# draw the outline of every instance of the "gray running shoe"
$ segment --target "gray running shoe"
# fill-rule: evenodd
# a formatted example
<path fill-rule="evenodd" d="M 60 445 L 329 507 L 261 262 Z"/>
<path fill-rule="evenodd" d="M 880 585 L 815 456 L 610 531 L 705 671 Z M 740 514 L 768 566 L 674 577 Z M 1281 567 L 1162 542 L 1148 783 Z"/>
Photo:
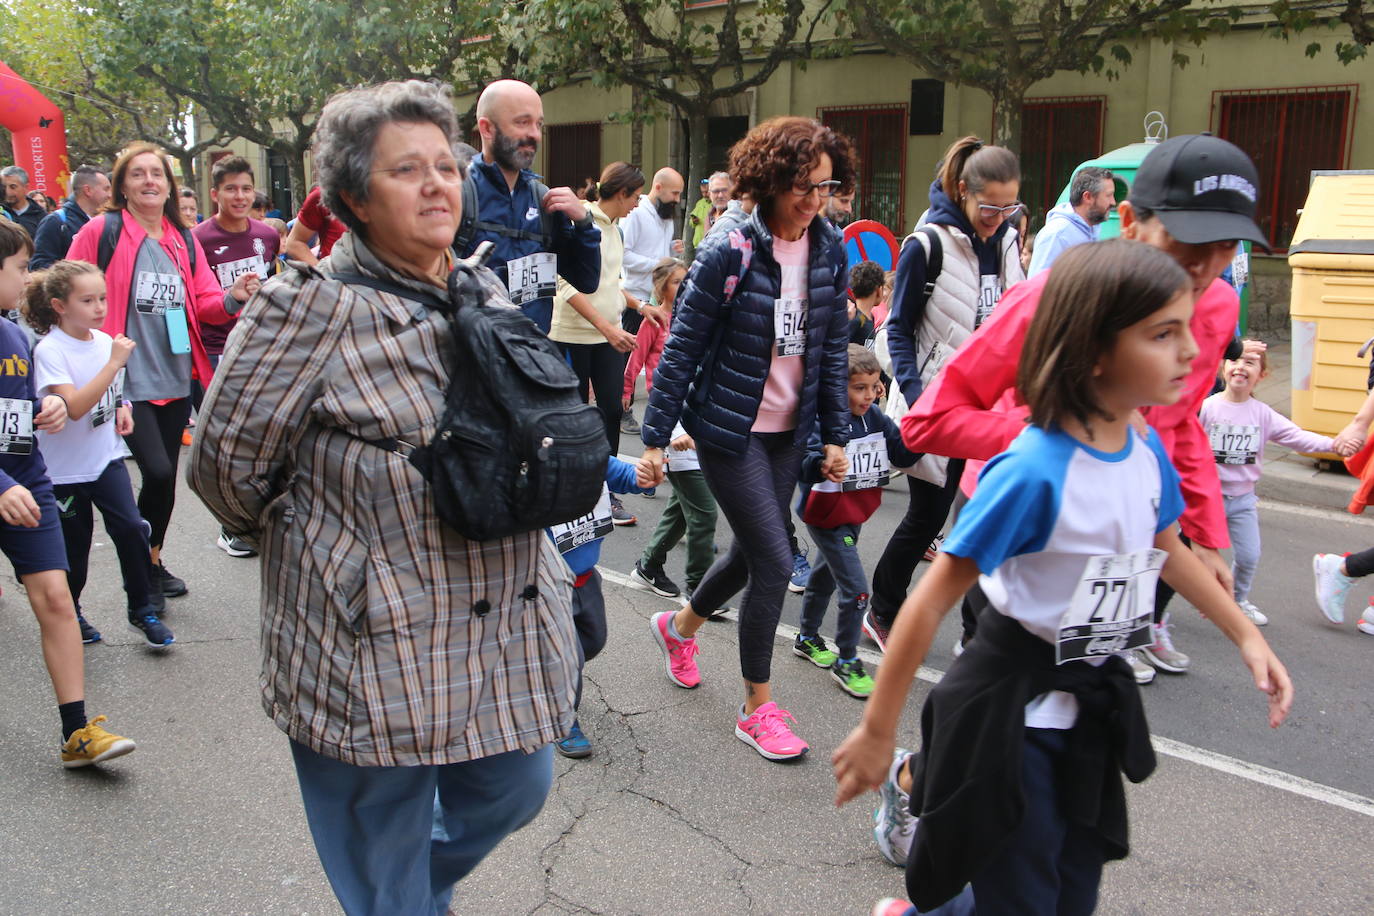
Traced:
<path fill-rule="evenodd" d="M 893 761 L 887 778 L 879 789 L 880 803 L 875 812 L 873 834 L 882 855 L 892 864 L 901 867 L 905 867 L 918 819 L 910 813 L 909 795 L 901 790 L 897 782 L 897 775 L 912 755 L 912 751 L 899 747 L 894 750 Z"/>

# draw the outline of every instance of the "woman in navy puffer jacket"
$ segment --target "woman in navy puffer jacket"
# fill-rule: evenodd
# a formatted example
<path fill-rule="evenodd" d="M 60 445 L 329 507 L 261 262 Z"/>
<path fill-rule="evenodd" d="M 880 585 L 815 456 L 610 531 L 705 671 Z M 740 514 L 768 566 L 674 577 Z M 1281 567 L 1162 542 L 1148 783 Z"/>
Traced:
<path fill-rule="evenodd" d="M 730 170 L 738 191 L 758 203 L 746 222 L 706 239 L 678 296 L 669 337 L 658 366 L 641 433 L 647 448 L 640 462 L 641 486 L 656 485 L 663 477 L 663 453 L 678 419 L 696 441 L 702 473 L 736 536 L 730 550 L 710 568 L 681 612 L 657 614 L 651 622 L 671 680 L 686 689 L 699 684 L 694 633 L 708 616 L 743 588 L 738 639 L 746 699 L 735 719 L 735 734 L 770 760 L 797 758 L 809 747 L 788 728 L 789 714 L 773 703 L 769 684 L 772 647 L 793 559 L 784 523 L 808 438 L 818 425 L 827 452 L 822 470 L 830 480 L 842 480 L 848 467 L 843 451 L 848 438 L 846 258 L 839 233 L 817 214 L 828 196 L 851 191 L 856 177 L 850 141 L 811 119 L 784 116 L 760 124 L 731 150 Z"/>

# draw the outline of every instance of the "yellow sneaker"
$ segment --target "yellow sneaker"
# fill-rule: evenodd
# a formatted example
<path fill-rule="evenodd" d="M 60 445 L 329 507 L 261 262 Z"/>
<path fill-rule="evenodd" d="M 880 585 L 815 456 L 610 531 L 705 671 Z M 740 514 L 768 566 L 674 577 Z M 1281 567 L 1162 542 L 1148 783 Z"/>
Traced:
<path fill-rule="evenodd" d="M 123 756 L 136 749 L 135 741 L 110 733 L 98 724 L 107 720 L 107 716 L 100 715 L 89 721 L 85 727 L 74 732 L 62 748 L 62 763 L 65 768 L 74 768 L 81 767 Z"/>

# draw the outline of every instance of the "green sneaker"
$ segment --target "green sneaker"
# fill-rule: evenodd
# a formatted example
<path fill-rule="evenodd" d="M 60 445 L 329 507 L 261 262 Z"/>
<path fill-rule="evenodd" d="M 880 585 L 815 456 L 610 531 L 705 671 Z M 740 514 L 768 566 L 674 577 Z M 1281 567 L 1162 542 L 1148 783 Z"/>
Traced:
<path fill-rule="evenodd" d="M 830 667 L 831 676 L 839 685 L 842 690 L 854 697 L 865 699 L 871 694 L 875 686 L 873 678 L 867 674 L 861 661 L 857 657 L 848 661 L 836 660 Z"/>
<path fill-rule="evenodd" d="M 837 661 L 838 655 L 830 650 L 822 638 L 818 636 L 806 637 L 800 635 L 794 640 L 793 650 L 794 654 L 809 661 L 818 667 L 829 668 Z"/>

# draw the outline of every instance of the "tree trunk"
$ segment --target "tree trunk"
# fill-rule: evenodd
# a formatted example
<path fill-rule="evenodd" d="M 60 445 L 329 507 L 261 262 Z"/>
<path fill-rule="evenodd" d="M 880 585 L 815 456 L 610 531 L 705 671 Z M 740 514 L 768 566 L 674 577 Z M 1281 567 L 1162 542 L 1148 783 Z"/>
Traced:
<path fill-rule="evenodd" d="M 1007 148 L 1019 155 L 1021 151 L 1021 138 L 1026 86 L 1008 86 L 991 93 L 994 105 L 993 143 Z"/>
<path fill-rule="evenodd" d="M 635 86 L 632 90 L 631 111 L 631 134 L 630 163 L 644 167 L 643 152 L 644 123 L 641 117 L 645 107 L 645 97 L 641 89 Z"/>
<path fill-rule="evenodd" d="M 198 197 L 200 193 L 195 166 L 195 156 L 183 150 L 174 154 L 180 166 L 182 173 L 182 186 L 189 188 L 196 192 Z M 200 211 L 203 215 L 209 213 L 209 201 L 198 201 Z"/>
<path fill-rule="evenodd" d="M 292 185 L 293 207 L 298 210 L 309 190 L 306 179 L 306 144 L 294 145 L 283 142 L 276 148 L 286 159 Z"/>
<path fill-rule="evenodd" d="M 684 251 L 690 257 L 693 252 L 693 228 L 688 217 L 691 206 L 695 204 L 696 191 L 701 177 L 708 175 L 709 163 L 708 136 L 709 103 L 702 102 L 686 112 L 688 125 L 688 156 L 684 176 L 682 237 L 684 244 Z"/>

